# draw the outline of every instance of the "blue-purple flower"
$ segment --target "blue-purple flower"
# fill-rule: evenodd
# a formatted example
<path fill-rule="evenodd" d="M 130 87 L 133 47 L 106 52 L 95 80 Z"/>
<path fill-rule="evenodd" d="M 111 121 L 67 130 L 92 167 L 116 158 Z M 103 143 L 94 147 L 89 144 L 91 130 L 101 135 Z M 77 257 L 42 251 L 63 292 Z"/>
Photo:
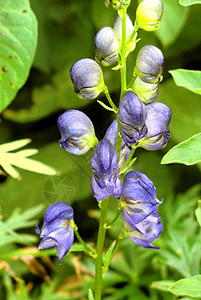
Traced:
<path fill-rule="evenodd" d="M 129 91 L 124 94 L 120 103 L 118 114 L 119 119 L 120 123 L 120 132 L 125 142 L 129 145 L 138 145 L 139 140 L 140 140 L 145 136 L 147 132 L 147 128 L 145 124 L 146 117 L 147 113 L 146 111 L 146 107 L 141 101 L 135 93 Z"/>
<path fill-rule="evenodd" d="M 96 145 L 98 141 L 95 135 L 93 124 L 89 118 L 82 112 L 78 110 L 68 110 L 61 115 L 58 119 L 57 123 L 59 130 L 61 134 L 60 144 L 62 148 L 73 154 L 80 155 L 85 154 L 88 150 Z"/>
<path fill-rule="evenodd" d="M 75 93 L 80 97 L 84 99 L 95 99 L 104 89 L 104 82 L 102 70 L 101 68 L 95 60 L 85 58 L 78 61 L 71 67 L 70 71 L 70 75 L 74 88 Z"/>
<path fill-rule="evenodd" d="M 146 125 L 148 129 L 148 131 L 146 137 L 140 141 L 140 147 L 142 147 L 147 150 L 158 150 L 164 148 L 168 142 L 170 138 L 169 128 L 169 124 L 171 119 L 171 111 L 168 106 L 164 104 L 159 102 L 154 102 L 156 103 L 151 103 L 146 106 L 147 112 Z"/>
<path fill-rule="evenodd" d="M 106 139 L 102 139 L 98 144 L 95 150 L 91 160 L 91 165 L 93 173 L 91 184 L 93 194 L 98 201 L 102 200 L 112 195 L 119 199 L 121 197 L 122 185 L 120 180 L 119 169 L 118 156 L 117 152 L 114 146 Z"/>
<path fill-rule="evenodd" d="M 123 185 L 122 196 L 122 203 L 123 207 L 122 212 L 122 220 L 125 231 L 132 240 L 139 245 L 145 247 L 153 247 L 149 245 L 154 239 L 158 237 L 162 229 L 159 216 L 157 212 L 157 205 L 163 202 L 156 199 L 156 190 L 152 181 L 144 174 L 138 171 L 131 171 L 125 176 Z"/>
<path fill-rule="evenodd" d="M 113 64 L 117 61 L 120 48 L 119 41 L 117 36 L 114 30 L 110 27 L 102 27 L 98 32 L 95 37 L 94 41 L 95 51 L 95 57 L 98 62 L 105 66 L 109 66 Z"/>
<path fill-rule="evenodd" d="M 51 205 L 46 211 L 44 217 L 43 225 L 40 230 L 36 225 L 36 232 L 41 235 L 42 240 L 39 245 L 38 249 L 45 249 L 55 247 L 57 247 L 57 255 L 60 263 L 63 258 L 69 251 L 73 242 L 74 238 L 74 231 L 72 223 L 73 223 L 73 208 L 65 202 L 58 202 Z"/>
<path fill-rule="evenodd" d="M 156 83 L 161 81 L 162 79 L 162 74 L 164 62 L 164 58 L 162 53 L 160 49 L 152 45 L 145 45 L 139 52 L 137 56 L 135 70 L 134 69 L 135 72 L 141 80 L 147 83 Z"/>

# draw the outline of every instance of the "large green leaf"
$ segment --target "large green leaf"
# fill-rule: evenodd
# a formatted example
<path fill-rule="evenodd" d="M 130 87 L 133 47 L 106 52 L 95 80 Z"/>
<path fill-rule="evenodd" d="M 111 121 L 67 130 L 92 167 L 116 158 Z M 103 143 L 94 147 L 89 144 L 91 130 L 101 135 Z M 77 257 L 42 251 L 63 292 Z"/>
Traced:
<path fill-rule="evenodd" d="M 0 3 L 0 57 L 1 62 L 0 65 L 1 70 L 0 75 L 0 112 L 13 100 L 17 92 L 24 84 L 28 76 L 31 65 L 32 64 L 35 52 L 37 40 L 37 22 L 35 16 L 30 8 L 29 1 L 25 0 L 12 1 L 6 0 L 1 0 Z"/>
<path fill-rule="evenodd" d="M 199 134 L 193 136 L 177 145 L 170 150 L 169 151 L 163 158 L 161 162 L 161 164 L 177 163 L 182 163 L 186 165 L 190 165 L 195 164 L 201 162 L 201 133 L 197 133 Z"/>
<path fill-rule="evenodd" d="M 189 6 L 195 4 L 201 4 L 201 0 L 179 0 L 179 3 L 184 6 Z"/>
<path fill-rule="evenodd" d="M 189 278 L 185 278 L 178 281 L 172 285 L 169 289 L 172 293 L 178 296 L 188 296 L 196 298 L 201 299 L 201 275 L 197 275 Z"/>
<path fill-rule="evenodd" d="M 183 28 L 187 20 L 189 11 L 188 8 L 184 8 L 180 6 L 178 2 L 174 0 L 165 0 L 164 2 L 163 0 L 164 9 L 164 13 L 162 18 L 161 25 L 158 31 L 156 31 L 156 34 L 165 48 L 171 45 L 176 40 Z"/>
<path fill-rule="evenodd" d="M 188 70 L 182 69 L 179 69 L 175 70 L 169 71 L 173 77 L 176 84 L 176 85 L 181 86 L 195 93 L 200 94 L 201 94 L 201 71 Z"/>

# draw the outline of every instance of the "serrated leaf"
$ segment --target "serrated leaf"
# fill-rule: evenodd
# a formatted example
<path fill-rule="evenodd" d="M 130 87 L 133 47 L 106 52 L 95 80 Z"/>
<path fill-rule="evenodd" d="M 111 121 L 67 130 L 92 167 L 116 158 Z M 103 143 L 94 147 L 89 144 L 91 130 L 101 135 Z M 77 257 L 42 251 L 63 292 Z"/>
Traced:
<path fill-rule="evenodd" d="M 201 94 L 201 71 L 188 70 L 182 69 L 176 69 L 178 70 L 173 70 L 169 71 L 171 75 L 172 75 L 176 85 L 181 86 L 195 93 L 200 94 Z"/>
<path fill-rule="evenodd" d="M 184 6 L 188 6 L 196 4 L 201 4 L 201 0 L 179 0 L 179 3 Z"/>
<path fill-rule="evenodd" d="M 182 163 L 189 166 L 197 163 L 201 162 L 201 133 L 198 134 L 193 136 L 177 145 L 168 151 L 168 152 L 163 158 L 161 162 L 161 164 L 177 163 Z"/>
<path fill-rule="evenodd" d="M 35 52 L 37 40 L 37 22 L 35 16 L 30 7 L 29 1 L 25 0 L 12 1 L 6 0 L 2 0 L 0 3 L 0 17 L 1 21 L 0 26 L 0 37 L 1 41 L 0 46 L 0 70 L 1 68 L 0 77 L 1 84 L 0 87 L 0 112 L 13 100 L 17 92 L 24 84 L 28 76 L 31 65 L 32 64 Z"/>
<path fill-rule="evenodd" d="M 178 296 L 188 296 L 200 299 L 201 297 L 201 275 L 197 275 L 189 278 L 185 278 L 178 281 L 172 285 L 169 289 L 169 291 Z"/>
<path fill-rule="evenodd" d="M 179 5 L 178 1 L 172 0 L 165 0 L 167 1 L 163 1 L 164 8 L 164 12 L 159 30 L 158 29 L 155 33 L 161 42 L 164 47 L 167 47 L 171 45 L 176 40 L 183 28 L 187 20 L 189 11 L 188 8 L 185 8 L 180 5 Z"/>

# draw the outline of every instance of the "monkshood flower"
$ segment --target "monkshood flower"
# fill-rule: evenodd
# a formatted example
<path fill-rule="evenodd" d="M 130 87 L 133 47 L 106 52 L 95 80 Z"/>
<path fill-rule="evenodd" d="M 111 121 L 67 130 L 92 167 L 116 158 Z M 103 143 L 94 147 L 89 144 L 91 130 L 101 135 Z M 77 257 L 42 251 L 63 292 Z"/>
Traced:
<path fill-rule="evenodd" d="M 59 130 L 61 134 L 60 144 L 62 148 L 66 150 L 70 153 L 77 155 L 82 155 L 86 153 L 89 149 L 95 147 L 98 141 L 95 135 L 93 124 L 89 118 L 82 112 L 78 110 L 68 110 L 61 115 L 58 119 L 57 123 Z"/>
<path fill-rule="evenodd" d="M 70 75 L 74 88 L 75 93 L 81 98 L 84 99 L 95 99 L 104 89 L 104 82 L 102 70 L 101 68 L 95 60 L 85 58 L 78 61 L 71 67 L 70 71 Z"/>
<path fill-rule="evenodd" d="M 114 120 L 107 130 L 105 135 L 104 138 L 108 140 L 114 147 L 116 147 L 117 135 L 118 129 L 117 120 L 118 119 Z M 119 167 L 121 168 L 128 158 L 131 152 L 131 151 L 127 146 L 124 140 L 122 138 L 121 150 L 119 163 Z"/>
<path fill-rule="evenodd" d="M 138 228 L 132 232 L 132 228 L 131 228 L 127 230 L 131 230 L 128 235 L 129 238 L 136 244 L 142 247 L 146 248 L 159 249 L 159 248 L 151 244 L 154 240 L 158 239 L 160 235 L 163 230 L 163 226 L 161 222 L 159 214 L 156 211 L 151 214 L 145 219 L 135 226 Z"/>
<path fill-rule="evenodd" d="M 148 129 L 148 131 L 146 137 L 140 141 L 140 147 L 142 147 L 147 150 L 158 150 L 164 148 L 168 142 L 170 138 L 169 128 L 169 124 L 171 119 L 171 111 L 168 106 L 164 104 L 159 102 L 154 102 L 156 103 L 151 103 L 146 106 L 147 112 L 146 125 Z"/>
<path fill-rule="evenodd" d="M 136 22 L 140 27 L 146 31 L 157 31 L 160 26 L 162 16 L 163 12 L 163 5 L 161 1 L 162 0 L 143 0 L 139 5 L 136 11 Z"/>
<path fill-rule="evenodd" d="M 138 171 L 131 171 L 127 173 L 124 179 L 122 194 L 122 200 L 123 198 L 122 205 L 123 203 L 122 216 L 123 224 L 126 229 L 127 224 L 134 230 L 136 230 L 143 234 L 146 232 L 141 228 L 139 224 L 144 220 L 151 214 L 157 210 L 157 205 L 162 202 L 157 200 L 156 190 L 152 181 L 144 174 Z"/>
<path fill-rule="evenodd" d="M 134 27 L 134 26 L 128 14 L 126 14 L 126 32 L 127 48 L 129 48 L 129 49 L 128 53 L 134 50 L 135 48 L 135 41 L 133 44 L 133 39 L 135 40 L 137 33 L 133 37 Z M 114 24 L 113 28 L 117 35 L 119 39 L 121 45 L 122 41 L 122 20 L 120 16 L 118 15 L 114 23 Z"/>
<path fill-rule="evenodd" d="M 42 240 L 39 245 L 38 249 L 46 249 L 48 248 L 57 247 L 57 255 L 60 263 L 64 256 L 68 253 L 70 249 L 74 239 L 73 218 L 73 208 L 65 202 L 58 202 L 51 205 L 45 212 L 43 224 L 40 230 L 37 225 L 35 231 L 41 236 Z"/>
<path fill-rule="evenodd" d="M 133 91 L 134 92 L 135 92 L 142 102 L 146 104 L 153 102 L 158 96 L 158 89 L 159 83 L 153 83 L 155 84 L 147 83 L 143 81 L 138 77 L 136 77 L 135 81 L 132 87 Z"/>
<path fill-rule="evenodd" d="M 110 27 L 102 27 L 98 32 L 95 37 L 94 43 L 95 49 L 95 57 L 97 61 L 98 62 L 105 66 L 109 66 L 113 64 L 117 61 L 118 57 L 119 49 L 120 49 L 119 42 L 118 38 L 114 30 Z"/>
<path fill-rule="evenodd" d="M 91 165 L 93 173 L 91 184 L 93 194 L 98 201 L 102 200 L 112 195 L 119 199 L 121 197 L 122 185 L 120 179 L 118 161 L 118 156 L 117 152 L 114 146 L 106 139 L 102 139 L 98 144 L 95 150 L 91 160 Z"/>
<path fill-rule="evenodd" d="M 162 74 L 164 62 L 164 58 L 162 53 L 161 50 L 156 47 L 152 45 L 145 45 L 139 52 L 137 56 L 136 63 L 136 65 L 134 71 L 141 80 L 148 83 L 156 83 L 161 81 L 162 79 Z"/>
<path fill-rule="evenodd" d="M 139 141 L 140 140 L 147 135 L 147 128 L 145 124 L 146 116 L 147 112 L 146 111 L 146 107 L 141 101 L 135 93 L 129 91 L 125 93 L 121 100 L 118 112 L 118 115 L 120 123 L 120 132 L 125 142 L 129 145 L 138 145 Z"/>

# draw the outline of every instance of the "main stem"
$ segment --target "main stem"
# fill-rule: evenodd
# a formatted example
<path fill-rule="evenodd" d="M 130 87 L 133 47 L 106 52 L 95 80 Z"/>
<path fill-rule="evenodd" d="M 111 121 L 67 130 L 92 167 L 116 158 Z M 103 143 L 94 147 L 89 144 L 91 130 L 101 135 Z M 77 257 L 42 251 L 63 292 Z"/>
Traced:
<path fill-rule="evenodd" d="M 101 209 L 100 218 L 98 235 L 97 244 L 97 256 L 95 266 L 95 300 L 101 300 L 102 283 L 103 273 L 102 275 L 103 253 L 104 242 L 105 240 L 106 226 L 105 226 L 107 222 L 107 213 L 109 201 L 108 197 L 107 199 L 103 199 L 101 202 Z"/>
<path fill-rule="evenodd" d="M 121 64 L 122 66 L 120 70 L 121 70 L 121 100 L 126 91 L 126 84 L 127 86 L 126 79 L 126 55 L 127 49 L 126 32 L 126 15 L 127 9 L 122 9 L 122 42 L 121 59 Z"/>

